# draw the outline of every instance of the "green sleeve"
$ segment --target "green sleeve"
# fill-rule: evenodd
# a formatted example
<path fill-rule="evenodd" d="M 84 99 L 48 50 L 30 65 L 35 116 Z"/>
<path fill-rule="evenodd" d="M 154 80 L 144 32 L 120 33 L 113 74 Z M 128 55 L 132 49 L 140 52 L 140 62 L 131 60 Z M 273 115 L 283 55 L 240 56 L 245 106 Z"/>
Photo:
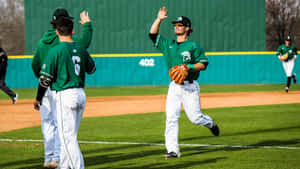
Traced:
<path fill-rule="evenodd" d="M 205 51 L 200 47 L 196 45 L 196 46 L 193 52 L 194 59 L 194 63 L 190 64 L 186 64 L 189 65 L 187 66 L 191 68 L 190 70 L 191 72 L 195 72 L 194 69 L 194 64 L 198 63 L 202 63 L 205 64 L 206 67 L 208 64 L 208 59 L 205 54 Z"/>
<path fill-rule="evenodd" d="M 40 76 L 41 65 L 40 61 L 41 63 L 40 54 L 40 50 L 38 46 L 37 49 L 35 51 L 34 56 L 32 62 L 32 69 L 34 73 L 34 74 L 38 79 Z"/>
<path fill-rule="evenodd" d="M 73 37 L 73 40 L 76 42 L 82 47 L 86 49 L 90 46 L 92 38 L 92 35 L 93 31 L 91 22 L 88 22 L 83 25 L 83 32 L 81 36 L 82 37 Z"/>
<path fill-rule="evenodd" d="M 276 55 L 278 55 L 282 54 L 282 50 L 280 45 L 276 51 Z"/>
<path fill-rule="evenodd" d="M 156 43 L 154 44 L 156 48 L 157 48 L 161 51 L 164 52 L 165 48 L 166 50 L 168 45 L 168 40 L 159 34 L 158 34 L 156 38 Z"/>
<path fill-rule="evenodd" d="M 90 56 L 88 52 L 86 52 L 86 55 L 88 55 L 84 58 L 87 58 L 86 65 L 85 64 L 86 70 L 86 72 L 89 74 L 91 74 L 95 72 L 96 70 L 96 66 L 94 61 L 91 56 Z"/>
<path fill-rule="evenodd" d="M 57 54 L 55 50 L 50 49 L 50 50 L 41 68 L 40 75 L 43 75 L 51 79 L 55 79 L 55 73 L 57 65 L 56 66 L 57 58 Z"/>
<path fill-rule="evenodd" d="M 208 64 L 208 59 L 205 54 L 205 52 L 202 48 L 198 47 L 196 47 L 194 51 L 195 63 L 203 63 Z"/>
<path fill-rule="evenodd" d="M 38 44 L 35 50 L 32 62 L 32 69 L 34 73 L 34 75 L 38 78 L 40 77 L 40 73 L 41 67 L 43 60 L 44 55 L 43 52 L 43 44 L 41 40 L 38 43 Z"/>

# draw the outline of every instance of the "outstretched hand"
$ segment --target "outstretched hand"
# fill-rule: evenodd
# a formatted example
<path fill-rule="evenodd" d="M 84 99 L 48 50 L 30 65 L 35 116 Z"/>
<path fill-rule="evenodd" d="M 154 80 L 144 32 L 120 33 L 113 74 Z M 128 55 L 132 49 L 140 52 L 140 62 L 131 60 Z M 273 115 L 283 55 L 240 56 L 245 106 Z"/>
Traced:
<path fill-rule="evenodd" d="M 161 7 L 158 13 L 157 18 L 161 20 L 166 19 L 167 18 L 166 14 L 167 16 L 167 11 L 166 7 L 162 7 L 162 9 Z"/>
<path fill-rule="evenodd" d="M 82 20 L 78 21 L 83 25 L 88 22 L 92 22 L 91 21 L 89 17 L 88 12 L 84 11 L 80 13 L 80 19 Z"/>

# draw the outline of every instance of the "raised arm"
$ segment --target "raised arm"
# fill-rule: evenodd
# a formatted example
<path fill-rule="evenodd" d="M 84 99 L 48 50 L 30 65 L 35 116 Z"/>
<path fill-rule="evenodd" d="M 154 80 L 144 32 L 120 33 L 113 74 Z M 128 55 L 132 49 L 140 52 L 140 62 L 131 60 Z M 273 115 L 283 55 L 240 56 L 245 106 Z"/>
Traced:
<path fill-rule="evenodd" d="M 80 19 L 82 20 L 78 21 L 83 25 L 83 31 L 81 36 L 77 38 L 75 37 L 72 39 L 77 42 L 78 42 L 80 46 L 87 49 L 90 46 L 92 38 L 93 31 L 91 22 L 90 18 L 88 14 L 88 12 L 84 11 L 80 13 Z"/>
<path fill-rule="evenodd" d="M 162 21 L 163 20 L 167 18 L 167 9 L 165 7 L 161 7 L 159 11 L 157 17 L 152 25 L 150 30 L 150 34 L 158 34 L 159 30 L 160 24 Z"/>

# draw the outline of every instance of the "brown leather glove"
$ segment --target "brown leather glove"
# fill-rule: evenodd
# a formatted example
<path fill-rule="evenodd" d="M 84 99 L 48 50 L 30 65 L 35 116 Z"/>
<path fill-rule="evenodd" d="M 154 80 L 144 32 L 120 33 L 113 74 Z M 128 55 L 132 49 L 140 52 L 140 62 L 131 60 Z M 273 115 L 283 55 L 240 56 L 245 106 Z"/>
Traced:
<path fill-rule="evenodd" d="M 281 56 L 280 57 L 281 62 L 282 61 L 286 61 L 288 58 L 288 53 L 285 54 Z"/>
<path fill-rule="evenodd" d="M 169 70 L 169 77 L 177 83 L 179 84 L 183 84 L 184 80 L 186 79 L 188 75 L 188 71 L 189 69 L 187 65 L 183 64 L 179 65 L 177 65 L 173 67 Z"/>

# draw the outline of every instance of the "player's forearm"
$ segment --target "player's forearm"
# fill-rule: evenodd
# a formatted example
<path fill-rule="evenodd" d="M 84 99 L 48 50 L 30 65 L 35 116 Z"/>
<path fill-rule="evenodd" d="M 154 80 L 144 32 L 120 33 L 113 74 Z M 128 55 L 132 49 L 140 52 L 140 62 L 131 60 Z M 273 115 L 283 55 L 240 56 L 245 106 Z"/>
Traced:
<path fill-rule="evenodd" d="M 190 71 L 198 71 L 205 70 L 207 66 L 205 65 L 207 64 L 201 63 L 197 63 L 195 64 L 187 64 L 188 68 L 189 66 Z"/>
<path fill-rule="evenodd" d="M 41 102 L 43 97 L 44 96 L 47 89 L 47 88 L 44 87 L 39 84 L 38 89 L 38 90 L 36 98 L 37 101 Z"/>
<path fill-rule="evenodd" d="M 51 80 L 51 79 L 46 77 L 42 75 L 41 77 L 40 75 L 39 85 L 37 94 L 36 99 L 37 101 L 41 102 L 44 95 L 47 89 L 50 85 L 52 81 Z"/>
<path fill-rule="evenodd" d="M 150 34 L 157 34 L 159 32 L 159 28 L 162 20 L 158 18 L 157 18 L 152 25 L 150 30 Z"/>

